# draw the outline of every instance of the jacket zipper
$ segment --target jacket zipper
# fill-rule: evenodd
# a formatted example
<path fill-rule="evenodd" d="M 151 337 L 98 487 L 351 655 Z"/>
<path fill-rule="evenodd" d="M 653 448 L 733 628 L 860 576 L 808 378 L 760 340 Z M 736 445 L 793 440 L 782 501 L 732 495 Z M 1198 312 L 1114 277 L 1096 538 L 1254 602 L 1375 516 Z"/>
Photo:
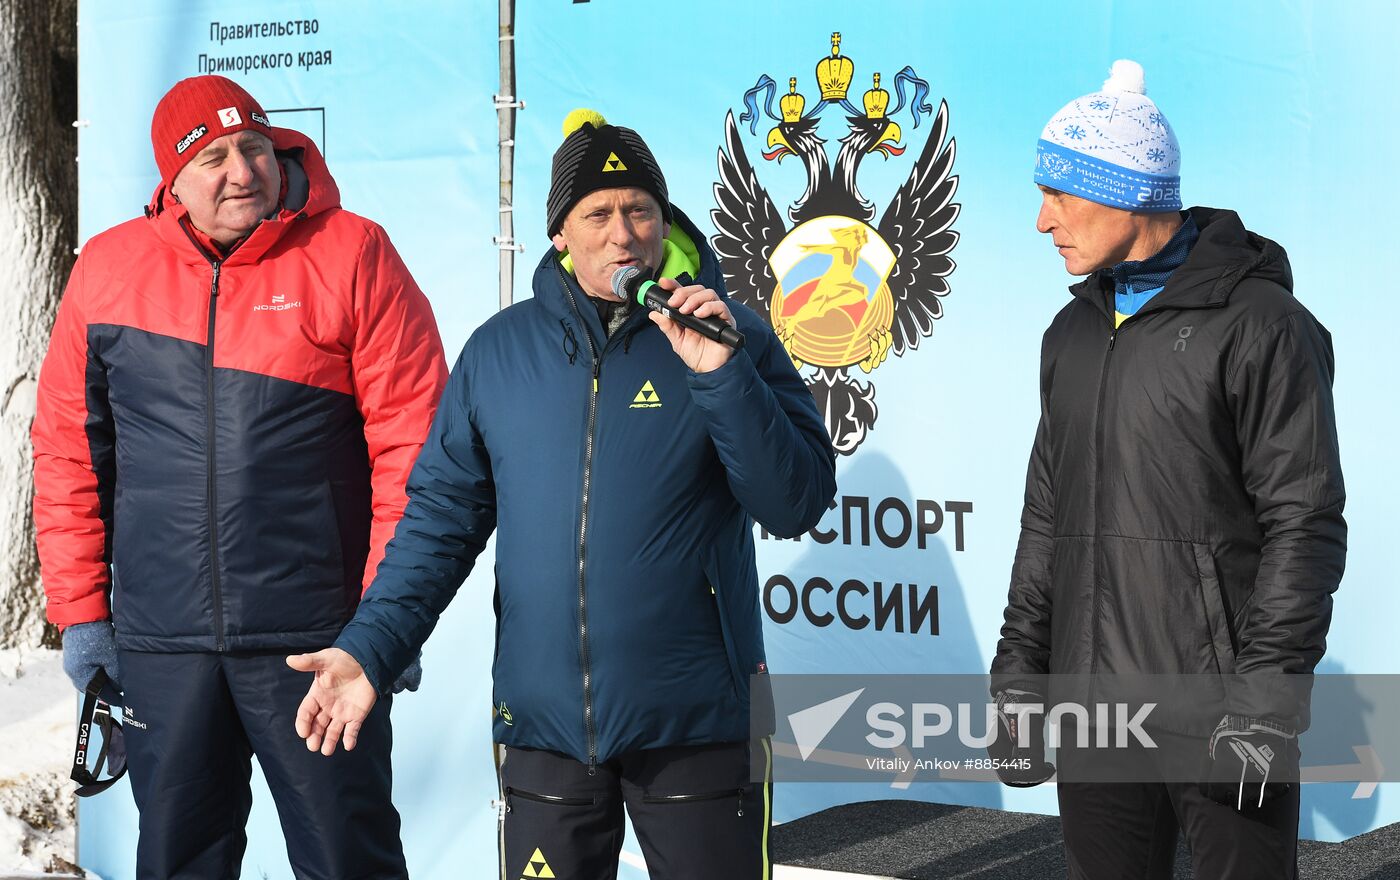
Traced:
<path fill-rule="evenodd" d="M 700 794 L 689 794 L 662 796 L 644 796 L 642 802 L 648 804 L 670 804 L 718 800 L 733 796 L 737 793 L 737 815 L 741 817 L 744 815 L 744 789 L 740 788 L 736 790 L 724 790 Z"/>
<path fill-rule="evenodd" d="M 593 798 L 579 798 L 540 794 L 526 791 L 511 787 L 506 787 L 504 809 L 507 814 L 512 811 L 511 801 L 512 797 L 518 797 L 526 800 L 560 806 L 593 806 L 597 800 Z"/>
<path fill-rule="evenodd" d="M 212 265 L 212 275 L 208 313 L 206 356 L 206 452 L 208 515 L 211 561 L 211 578 L 216 646 L 216 651 L 223 652 L 225 648 L 218 545 L 217 517 L 216 458 L 215 450 L 216 436 L 214 412 L 215 395 L 214 374 L 214 362 L 216 311 L 221 263 L 215 260 Z"/>
<path fill-rule="evenodd" d="M 591 671 L 587 624 L 586 579 L 586 551 L 591 472 L 597 411 L 597 399 L 601 361 L 591 335 L 585 326 L 583 331 L 593 363 L 583 477 L 578 545 L 578 569 L 579 651 L 581 668 L 584 709 L 584 721 L 588 754 L 588 775 L 596 775 L 597 754 Z M 555 267 L 561 284 L 576 315 L 581 318 L 576 300 L 560 265 L 556 260 Z"/>
<path fill-rule="evenodd" d="M 1100 602 L 1102 587 L 1100 583 L 1102 546 L 1100 538 L 1101 510 L 1104 497 L 1103 488 L 1103 459 L 1105 432 L 1104 417 L 1104 403 L 1106 395 L 1107 377 L 1120 326 L 1114 325 L 1111 330 L 1101 369 L 1096 408 L 1095 463 L 1095 492 L 1093 526 L 1094 549 L 1093 568 L 1093 597 L 1091 613 L 1091 657 L 1090 676 L 1097 672 L 1099 658 Z M 1088 699 L 1092 699 L 1092 678 L 1091 689 Z"/>
<path fill-rule="evenodd" d="M 215 396 L 214 375 L 214 362 L 216 311 L 222 262 L 209 255 L 184 225 L 179 224 L 195 248 L 209 263 L 212 271 L 209 298 L 206 347 L 206 472 L 207 519 L 209 532 L 215 648 L 219 653 L 225 651 L 224 627 L 219 565 L 217 519 L 217 492 L 215 472 L 216 456 L 215 451 L 216 437 L 214 407 Z"/>

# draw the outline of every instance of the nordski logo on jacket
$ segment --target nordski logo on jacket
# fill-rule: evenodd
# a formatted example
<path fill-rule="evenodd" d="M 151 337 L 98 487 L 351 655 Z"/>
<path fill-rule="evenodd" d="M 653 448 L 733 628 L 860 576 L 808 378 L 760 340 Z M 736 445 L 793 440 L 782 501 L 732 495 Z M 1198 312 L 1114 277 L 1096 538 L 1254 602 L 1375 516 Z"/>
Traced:
<path fill-rule="evenodd" d="M 798 77 L 789 77 L 786 93 L 765 73 L 745 95 L 737 126 L 732 112 L 727 115 L 711 218 L 718 232 L 712 240 L 730 293 L 769 322 L 798 369 L 812 368 L 805 380 L 816 400 L 837 453 L 852 455 L 875 425 L 875 387 L 847 375 L 855 367 L 870 375 L 892 354 L 899 357 L 917 348 L 941 317 L 958 233 L 952 229 L 961 207 L 952 201 L 959 179 L 951 173 L 955 155 L 946 101 L 936 109 L 927 100 L 930 85 L 906 65 L 888 81 L 895 94 L 882 87 L 878 71 L 858 104 L 849 99 L 856 64 L 841 53 L 841 33 L 832 33 L 831 54 L 816 62 L 815 77 L 820 100 L 812 106 L 798 90 Z M 932 117 L 925 142 L 907 177 L 876 221 L 877 206 L 857 188 L 859 166 L 873 155 L 898 160 L 908 150 L 897 116 L 917 127 Z M 786 220 L 763 185 L 745 147 L 741 126 L 754 136 L 764 115 L 775 122 L 759 155 L 772 162 L 795 156 L 806 173 L 806 190 L 786 211 Z M 846 124 L 834 162 L 818 129 L 825 111 L 840 111 Z"/>
<path fill-rule="evenodd" d="M 275 312 L 298 308 L 302 307 L 302 302 L 298 300 L 291 302 L 286 302 L 286 295 L 272 295 L 270 303 L 264 304 L 257 304 L 253 306 L 253 311 L 258 312 L 262 312 L 271 311 Z"/>

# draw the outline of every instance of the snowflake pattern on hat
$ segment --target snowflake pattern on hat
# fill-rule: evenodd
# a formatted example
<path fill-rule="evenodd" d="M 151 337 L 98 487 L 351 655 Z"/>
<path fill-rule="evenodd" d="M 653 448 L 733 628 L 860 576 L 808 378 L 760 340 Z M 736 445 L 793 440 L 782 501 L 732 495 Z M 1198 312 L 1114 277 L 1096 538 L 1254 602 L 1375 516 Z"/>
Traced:
<path fill-rule="evenodd" d="M 1035 178 L 1038 183 L 1109 206 L 1138 211 L 1180 210 L 1180 148 L 1168 121 L 1145 92 L 1142 68 L 1134 62 L 1121 60 L 1114 63 L 1112 74 L 1100 91 L 1079 97 L 1063 107 L 1045 126 L 1039 142 Z"/>

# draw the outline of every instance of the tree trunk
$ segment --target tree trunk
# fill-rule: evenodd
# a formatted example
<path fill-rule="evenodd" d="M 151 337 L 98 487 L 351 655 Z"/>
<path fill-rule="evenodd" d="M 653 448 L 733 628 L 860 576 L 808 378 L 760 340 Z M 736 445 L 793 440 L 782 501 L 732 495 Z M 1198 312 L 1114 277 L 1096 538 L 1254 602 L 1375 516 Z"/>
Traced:
<path fill-rule="evenodd" d="M 0 648 L 54 644 L 57 633 L 45 623 L 32 515 L 33 473 L 29 431 L 34 414 L 38 373 L 64 283 L 71 268 L 77 237 L 77 178 L 76 155 L 77 75 L 76 0 L 0 0 Z"/>

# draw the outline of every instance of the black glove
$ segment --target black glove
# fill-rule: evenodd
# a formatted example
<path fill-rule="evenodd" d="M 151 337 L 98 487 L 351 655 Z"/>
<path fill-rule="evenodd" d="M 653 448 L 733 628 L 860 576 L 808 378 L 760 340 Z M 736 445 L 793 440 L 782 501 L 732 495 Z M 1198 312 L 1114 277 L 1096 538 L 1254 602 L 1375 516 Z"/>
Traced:
<path fill-rule="evenodd" d="M 1045 760 L 1045 731 L 1044 698 L 1034 693 L 1009 689 L 1000 691 L 996 695 L 998 727 L 996 737 L 988 747 L 988 753 L 998 777 L 1005 785 L 1024 788 L 1036 786 L 1050 779 L 1056 772 L 1056 767 Z M 1027 705 L 1038 705 L 1041 711 L 1021 714 L 1021 709 Z M 1019 744 L 1024 737 L 1026 746 Z"/>
<path fill-rule="evenodd" d="M 1201 786 L 1202 792 L 1213 801 L 1242 810 L 1259 809 L 1269 799 L 1285 792 L 1298 782 L 1298 753 L 1295 742 L 1296 734 L 1284 726 L 1267 720 L 1227 714 L 1220 721 L 1210 739 L 1209 747 L 1210 765 L 1206 781 Z"/>

